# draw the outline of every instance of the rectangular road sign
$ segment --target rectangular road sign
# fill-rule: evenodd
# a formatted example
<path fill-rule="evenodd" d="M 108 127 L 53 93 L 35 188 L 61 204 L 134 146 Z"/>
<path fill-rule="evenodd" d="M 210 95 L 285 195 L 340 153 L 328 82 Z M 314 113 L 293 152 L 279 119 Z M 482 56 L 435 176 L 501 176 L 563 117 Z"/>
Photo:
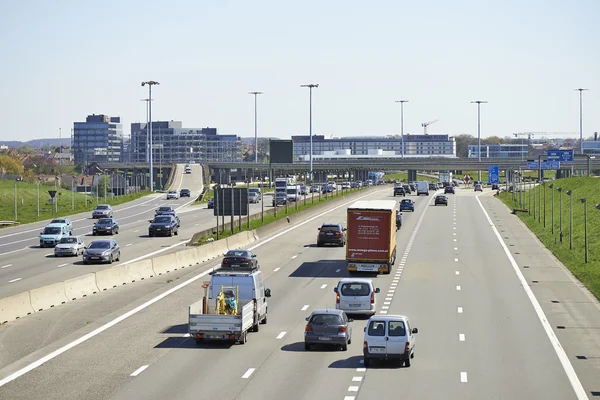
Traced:
<path fill-rule="evenodd" d="M 559 150 L 553 149 L 551 150 L 547 150 L 547 157 L 549 161 L 553 161 L 572 162 L 573 160 L 573 151 L 572 149 L 568 150 Z"/>
<path fill-rule="evenodd" d="M 499 167 L 497 166 L 491 166 L 489 167 L 488 168 L 488 184 L 498 184 L 499 182 Z"/>
<path fill-rule="evenodd" d="M 213 208 L 213 216 L 229 216 L 233 213 L 234 216 L 240 215 L 244 216 L 248 215 L 248 188 L 219 188 L 216 192 L 214 205 Z"/>
<path fill-rule="evenodd" d="M 541 169 L 546 170 L 556 169 L 560 169 L 560 161 L 542 161 Z M 535 170 L 539 169 L 539 165 L 537 161 L 527 161 L 527 169 L 531 170 Z"/>

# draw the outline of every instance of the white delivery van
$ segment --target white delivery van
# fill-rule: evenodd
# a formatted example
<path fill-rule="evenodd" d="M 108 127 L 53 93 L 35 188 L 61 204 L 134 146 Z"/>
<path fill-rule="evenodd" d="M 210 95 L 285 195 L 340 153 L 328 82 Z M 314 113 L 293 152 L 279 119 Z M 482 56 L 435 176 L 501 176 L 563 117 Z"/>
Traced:
<path fill-rule="evenodd" d="M 411 367 L 411 362 L 414 357 L 415 341 L 414 335 L 418 333 L 418 329 L 412 327 L 408 318 L 402 315 L 377 315 L 371 317 L 368 321 L 365 330 L 363 349 L 364 366 L 368 367 L 373 360 L 396 360 L 407 367 Z"/>
<path fill-rule="evenodd" d="M 417 181 L 417 195 L 419 195 L 423 194 L 428 196 L 429 194 L 429 182 L 425 181 Z"/>

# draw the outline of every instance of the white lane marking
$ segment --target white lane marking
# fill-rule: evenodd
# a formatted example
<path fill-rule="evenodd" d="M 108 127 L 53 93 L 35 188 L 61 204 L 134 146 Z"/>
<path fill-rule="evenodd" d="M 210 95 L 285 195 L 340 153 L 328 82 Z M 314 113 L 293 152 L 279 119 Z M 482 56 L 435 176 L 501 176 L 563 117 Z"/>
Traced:
<path fill-rule="evenodd" d="M 281 339 L 285 336 L 287 332 L 283 331 L 275 338 L 277 339 Z"/>
<path fill-rule="evenodd" d="M 361 382 L 363 378 L 360 376 L 356 376 L 352 378 L 352 381 L 355 382 Z"/>
<path fill-rule="evenodd" d="M 6 264 L 8 265 L 1 266 L 0 269 L 2 269 L 7 268 L 12 266 L 14 264 Z"/>
<path fill-rule="evenodd" d="M 384 310 L 379 312 L 382 314 L 386 314 L 389 312 Z"/>
<path fill-rule="evenodd" d="M 464 342 L 465 340 L 465 334 L 461 334 L 463 333 L 459 334 L 459 341 Z"/>
<path fill-rule="evenodd" d="M 69 265 L 68 263 L 63 263 L 65 264 L 58 265 L 57 268 L 59 268 Z"/>
<path fill-rule="evenodd" d="M 49 253 L 47 254 L 43 255 L 46 257 L 54 255 L 54 253 Z"/>
<path fill-rule="evenodd" d="M 454 262 L 458 262 L 458 258 L 453 259 L 456 261 Z"/>
<path fill-rule="evenodd" d="M 4 256 L 5 255 L 14 253 L 24 251 L 22 250 L 27 250 L 31 248 L 35 248 L 32 246 L 28 246 L 21 249 L 18 249 L 10 251 L 4 253 L 0 253 L 0 256 Z"/>
<path fill-rule="evenodd" d="M 255 370 L 255 368 L 249 368 L 244 374 L 243 376 L 242 374 L 242 379 L 247 379 L 252 375 Z"/>
<path fill-rule="evenodd" d="M 454 235 L 456 235 L 455 231 L 453 234 Z"/>
<path fill-rule="evenodd" d="M 138 375 L 142 372 L 147 368 L 150 366 L 148 365 L 144 365 L 140 367 L 132 373 L 129 375 L 134 377 Z"/>
<path fill-rule="evenodd" d="M 348 389 L 349 392 L 358 392 L 359 386 L 350 386 Z"/>
<path fill-rule="evenodd" d="M 476 199 L 484 214 L 498 241 L 502 247 L 516 274 L 521 283 L 522 288 L 526 293 L 535 310 L 540 322 L 546 333 L 558 357 L 576 395 L 579 400 L 587 400 L 588 396 L 579 379 L 564 349 L 555 334 L 543 310 L 525 278 L 520 270 L 518 265 L 501 236 L 478 197 L 477 195 Z"/>
<path fill-rule="evenodd" d="M 463 308 L 462 307 L 458 307 L 457 310 L 458 313 L 463 313 Z"/>
<path fill-rule="evenodd" d="M 388 290 L 388 293 L 393 294 L 395 291 L 395 289 L 392 289 Z"/>
<path fill-rule="evenodd" d="M 391 301 L 392 299 L 392 297 L 386 297 L 385 300 L 387 301 Z"/>
<path fill-rule="evenodd" d="M 340 269 L 338 269 L 334 272 L 338 273 L 342 270 Z"/>
<path fill-rule="evenodd" d="M 459 249 L 456 247 L 454 247 L 454 250 L 457 251 Z"/>
<path fill-rule="evenodd" d="M 391 307 L 388 306 L 382 306 L 382 310 L 387 310 Z"/>
<path fill-rule="evenodd" d="M 396 279 L 395 279 L 391 282 L 396 283 L 400 280 Z"/>
<path fill-rule="evenodd" d="M 456 240 L 458 239 L 454 239 L 454 242 L 458 241 Z"/>
<path fill-rule="evenodd" d="M 136 233 L 140 231 L 139 228 L 138 230 L 135 230 L 132 232 Z"/>
<path fill-rule="evenodd" d="M 295 255 L 290 258 L 293 259 L 294 259 L 298 256 L 296 255 Z"/>
<path fill-rule="evenodd" d="M 460 275 L 460 271 L 456 270 L 458 271 L 455 271 L 455 275 Z"/>
<path fill-rule="evenodd" d="M 456 227 L 453 227 L 453 230 L 456 230 Z"/>
<path fill-rule="evenodd" d="M 386 301 L 385 303 L 384 301 L 384 305 L 389 305 L 392 303 L 390 301 Z"/>
<path fill-rule="evenodd" d="M 307 310 L 309 307 L 309 305 L 305 305 L 300 309 L 303 311 Z"/>
<path fill-rule="evenodd" d="M 461 286 L 459 285 L 457 285 L 456 288 L 457 291 L 461 291 Z"/>
<path fill-rule="evenodd" d="M 275 272 L 276 272 L 280 270 L 279 266 L 278 268 L 276 268 L 272 271 Z"/>
<path fill-rule="evenodd" d="M 346 396 L 345 395 L 344 400 L 355 400 L 355 396 Z"/>
<path fill-rule="evenodd" d="M 107 330 L 133 315 L 145 309 L 173 293 L 206 276 L 215 268 L 220 267 L 220 263 L 215 265 L 211 268 L 181 283 L 127 312 L 75 340 L 29 364 L 8 376 L 0 380 L 0 387 L 33 370 L 69 350 Z M 333 211 L 346 206 L 357 200 L 355 199 L 331 208 L 315 216 L 269 238 L 249 248 L 249 250 L 253 250 L 301 226 L 325 215 Z M 358 200 L 374 194 L 372 193 L 358 198 Z M 185 245 L 185 242 L 180 243 Z M 169 249 L 168 246 L 165 250 Z M 384 190 L 378 191 L 383 192 Z"/>
<path fill-rule="evenodd" d="M 323 285 L 319 288 L 324 289 L 328 286 L 327 284 L 323 284 Z"/>
<path fill-rule="evenodd" d="M 18 278 L 8 281 L 8 283 L 13 283 L 18 281 L 22 279 L 23 278 Z"/>
<path fill-rule="evenodd" d="M 460 375 L 460 379 L 462 383 L 467 383 L 467 372 L 461 372 Z"/>
<path fill-rule="evenodd" d="M 147 254 L 133 259 L 119 264 L 116 264 L 115 267 L 118 266 L 126 265 L 147 258 L 152 257 L 152 256 L 169 250 L 179 246 L 185 245 L 189 242 L 187 241 L 183 241 L 167 247 L 161 249 Z"/>
<path fill-rule="evenodd" d="M 126 247 L 132 246 L 132 243 L 128 244 L 127 243 Z"/>

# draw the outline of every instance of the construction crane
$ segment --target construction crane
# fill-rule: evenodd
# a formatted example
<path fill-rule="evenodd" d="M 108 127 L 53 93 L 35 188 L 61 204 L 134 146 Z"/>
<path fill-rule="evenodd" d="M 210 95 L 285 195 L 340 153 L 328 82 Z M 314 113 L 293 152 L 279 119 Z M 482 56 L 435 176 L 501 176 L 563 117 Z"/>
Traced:
<path fill-rule="evenodd" d="M 440 120 L 437 119 L 432 121 L 422 123 L 421 125 L 424 129 L 424 134 L 427 134 L 427 127 L 432 124 Z"/>

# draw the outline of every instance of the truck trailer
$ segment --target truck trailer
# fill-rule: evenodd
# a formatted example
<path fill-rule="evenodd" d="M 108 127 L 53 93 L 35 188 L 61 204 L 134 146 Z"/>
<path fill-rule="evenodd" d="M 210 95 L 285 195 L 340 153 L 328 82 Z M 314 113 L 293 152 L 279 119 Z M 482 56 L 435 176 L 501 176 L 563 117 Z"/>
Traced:
<path fill-rule="evenodd" d="M 393 200 L 374 200 L 370 201 L 357 201 L 347 209 L 347 228 L 346 251 L 347 268 L 350 273 L 359 272 L 374 272 L 389 274 L 396 259 L 396 213 L 397 203 Z"/>

